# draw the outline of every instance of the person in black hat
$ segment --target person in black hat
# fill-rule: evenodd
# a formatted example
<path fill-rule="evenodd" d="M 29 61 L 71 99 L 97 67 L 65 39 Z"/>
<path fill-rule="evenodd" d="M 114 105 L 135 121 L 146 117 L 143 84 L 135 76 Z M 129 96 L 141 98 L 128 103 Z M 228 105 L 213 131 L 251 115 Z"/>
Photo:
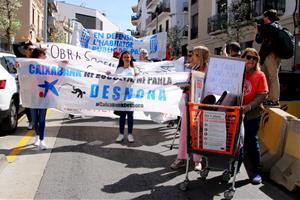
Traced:
<path fill-rule="evenodd" d="M 281 27 L 278 21 L 279 19 L 277 15 L 277 11 L 272 9 L 271 10 L 265 11 L 263 15 L 263 24 L 257 24 L 256 29 L 256 42 L 261 45 L 259 53 L 261 60 L 260 64 L 262 65 L 262 70 L 265 74 L 268 82 L 269 89 L 268 100 L 264 102 L 264 105 L 273 106 L 278 106 L 279 104 L 280 88 L 278 74 L 281 62 L 281 58 L 278 57 L 273 51 L 279 47 L 276 40 L 278 31 L 278 27 Z"/>

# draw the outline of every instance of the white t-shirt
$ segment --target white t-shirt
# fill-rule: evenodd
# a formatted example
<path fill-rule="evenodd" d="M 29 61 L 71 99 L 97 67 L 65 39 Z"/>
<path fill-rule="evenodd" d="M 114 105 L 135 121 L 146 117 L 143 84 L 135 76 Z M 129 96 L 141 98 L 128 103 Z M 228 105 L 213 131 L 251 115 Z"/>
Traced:
<path fill-rule="evenodd" d="M 122 76 L 130 77 L 134 77 L 135 73 L 135 71 L 133 67 L 123 68 L 125 67 L 118 67 L 115 72 L 115 75 Z"/>

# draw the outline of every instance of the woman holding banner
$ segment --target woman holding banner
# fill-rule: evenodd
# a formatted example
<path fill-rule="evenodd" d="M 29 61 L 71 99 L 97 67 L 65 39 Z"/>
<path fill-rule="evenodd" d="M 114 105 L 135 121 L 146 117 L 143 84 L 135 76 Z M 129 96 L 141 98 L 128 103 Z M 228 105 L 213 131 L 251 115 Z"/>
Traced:
<path fill-rule="evenodd" d="M 31 108 L 31 113 L 34 124 L 35 132 L 36 132 L 36 136 L 34 144 L 36 146 L 41 150 L 46 150 L 47 148 L 47 146 L 44 139 L 45 134 L 45 130 L 46 116 L 47 109 L 33 108 Z M 35 48 L 32 53 L 32 58 L 45 59 L 46 59 L 46 49 L 40 48 Z"/>
<path fill-rule="evenodd" d="M 187 136 L 187 121 L 186 104 L 185 102 L 182 108 L 181 125 L 179 139 L 179 147 L 178 151 L 177 158 L 171 165 L 171 169 L 175 170 L 180 168 L 185 167 L 186 163 L 187 155 L 187 140 L 186 142 Z M 193 50 L 191 56 L 192 56 L 190 60 L 191 69 L 195 71 L 197 71 L 206 72 L 207 70 L 209 58 L 209 51 L 207 47 L 203 46 L 196 46 Z M 195 170 L 199 170 L 200 171 L 202 167 L 201 164 L 201 156 L 194 153 L 193 158 L 193 159 L 195 163 Z M 189 99 L 190 97 L 190 86 L 184 88 L 183 89 L 184 94 L 188 96 L 188 98 L 183 98 L 185 99 Z"/>
<path fill-rule="evenodd" d="M 123 142 L 124 138 L 124 131 L 125 127 L 126 117 L 127 115 L 128 134 L 127 138 L 130 143 L 134 143 L 133 130 L 133 125 L 134 121 L 133 116 L 133 111 L 117 111 L 114 113 L 120 116 L 119 121 L 119 134 L 117 138 L 116 137 L 116 142 Z M 115 74 L 116 76 L 129 77 L 133 77 L 137 75 L 138 75 L 135 70 L 134 68 L 133 59 L 129 51 L 123 51 L 121 55 L 119 61 Z"/>
<path fill-rule="evenodd" d="M 262 181 L 260 167 L 260 149 L 258 137 L 258 133 L 260 122 L 261 116 L 263 112 L 263 101 L 267 98 L 268 88 L 267 81 L 264 73 L 260 71 L 259 62 L 260 57 L 255 49 L 251 48 L 246 48 L 241 56 L 246 62 L 245 67 L 246 65 L 245 81 L 244 86 L 243 111 L 245 114 L 244 123 L 245 133 L 244 144 L 243 148 L 241 152 L 241 158 L 242 158 L 249 177 L 253 185 L 254 184 L 260 184 Z"/>

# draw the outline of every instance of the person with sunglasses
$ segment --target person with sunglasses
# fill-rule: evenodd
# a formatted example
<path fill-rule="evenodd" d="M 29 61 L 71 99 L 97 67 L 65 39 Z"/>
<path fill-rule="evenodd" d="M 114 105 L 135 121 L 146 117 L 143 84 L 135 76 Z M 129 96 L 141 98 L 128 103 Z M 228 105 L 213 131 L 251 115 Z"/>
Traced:
<path fill-rule="evenodd" d="M 19 57 L 30 58 L 31 58 L 32 54 L 32 53 L 34 49 L 33 43 L 30 41 L 29 41 L 24 44 L 23 49 L 22 56 L 21 53 Z M 32 130 L 34 125 L 33 122 L 31 114 L 31 109 L 29 108 L 25 108 L 25 113 L 28 120 L 28 124 L 27 128 L 28 130 Z M 17 60 L 16 65 L 18 67 L 19 67 L 19 63 Z"/>
<path fill-rule="evenodd" d="M 245 115 L 244 120 L 244 128 L 245 132 L 244 145 L 242 149 L 241 148 L 240 162 L 243 161 L 249 177 L 253 185 L 254 184 L 259 184 L 262 182 L 260 166 L 260 147 L 258 137 L 258 133 L 260 122 L 261 117 L 264 109 L 263 107 L 263 103 L 267 96 L 268 92 L 268 86 L 266 78 L 264 73 L 260 69 L 259 63 L 260 59 L 257 51 L 253 48 L 246 48 L 240 57 L 245 60 L 245 72 L 244 89 L 244 93 L 243 104 L 242 109 Z"/>
<path fill-rule="evenodd" d="M 188 127 L 187 120 L 186 103 L 184 103 L 182 107 L 181 122 L 180 127 L 179 142 L 179 146 L 177 155 L 177 159 L 171 164 L 170 168 L 174 170 L 176 170 L 182 168 L 186 166 L 187 154 L 187 125 Z M 197 46 L 193 48 L 191 60 L 190 59 L 191 70 L 198 71 L 200 71 L 206 73 L 208 67 L 209 55 L 209 50 L 207 47 L 203 46 Z M 199 171 L 202 169 L 201 160 L 201 156 L 198 154 L 194 154 L 193 157 L 194 162 L 195 166 L 194 170 Z M 189 87 L 185 87 L 187 88 L 183 88 L 183 93 L 189 97 L 191 92 Z"/>

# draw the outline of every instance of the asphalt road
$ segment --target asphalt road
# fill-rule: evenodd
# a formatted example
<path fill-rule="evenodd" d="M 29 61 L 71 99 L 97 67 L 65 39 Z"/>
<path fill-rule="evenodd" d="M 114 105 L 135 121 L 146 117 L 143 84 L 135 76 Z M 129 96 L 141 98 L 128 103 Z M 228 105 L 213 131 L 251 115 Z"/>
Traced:
<path fill-rule="evenodd" d="M 162 199 L 166 200 L 185 199 L 193 200 L 200 199 L 224 199 L 223 192 L 228 189 L 231 185 L 222 182 L 222 171 L 211 171 L 206 180 L 200 178 L 199 174 L 191 169 L 189 173 L 190 182 L 188 191 L 181 191 L 178 186 L 185 178 L 185 170 L 173 171 L 168 167 L 176 157 L 177 146 L 170 150 L 170 146 L 175 129 L 169 129 L 164 125 L 160 125 L 145 121 L 136 121 L 134 131 L 135 141 L 132 145 L 126 141 L 120 145 L 114 142 L 118 132 L 118 119 L 112 119 L 96 117 L 78 118 L 68 121 L 62 113 L 52 111 L 47 117 L 47 126 L 46 139 L 49 149 L 41 152 L 32 146 L 33 138 L 29 139 L 14 160 L 6 164 L 0 172 L 0 199 Z M 263 184 L 255 186 L 249 183 L 244 168 L 237 176 L 236 189 L 234 199 L 300 199 L 300 192 L 289 192 L 284 188 L 265 178 Z M 27 132 L 25 128 L 25 119 L 20 124 L 21 128 L 14 134 L 0 137 L 0 154 L 9 155 L 16 145 Z"/>

